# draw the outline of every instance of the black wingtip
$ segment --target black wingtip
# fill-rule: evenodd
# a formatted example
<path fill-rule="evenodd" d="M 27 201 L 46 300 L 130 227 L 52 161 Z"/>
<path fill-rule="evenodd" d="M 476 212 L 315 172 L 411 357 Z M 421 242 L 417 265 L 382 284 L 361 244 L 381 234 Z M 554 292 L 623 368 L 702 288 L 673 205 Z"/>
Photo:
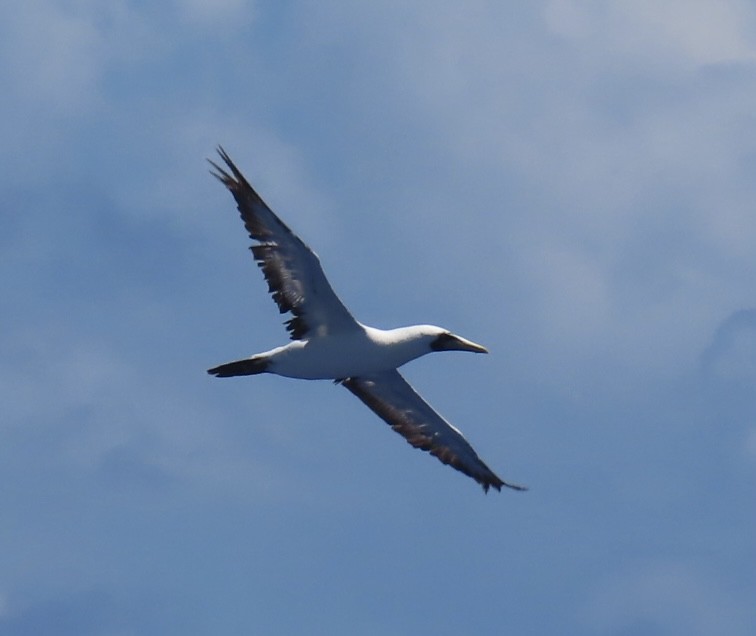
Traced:
<path fill-rule="evenodd" d="M 223 168 L 219 166 L 216 162 L 209 158 L 206 160 L 215 169 L 210 171 L 211 174 L 228 187 L 236 182 L 235 181 L 234 176 L 239 181 L 242 179 L 241 174 L 233 163 L 228 155 L 221 145 L 217 145 L 216 151 L 228 168 L 233 173 L 234 177 Z"/>
<path fill-rule="evenodd" d="M 219 155 L 230 168 L 234 163 L 231 161 L 229 156 L 221 144 L 216 145 L 216 150 Z"/>
<path fill-rule="evenodd" d="M 231 174 L 231 175 L 212 161 L 208 159 L 209 162 L 223 175 L 227 178 L 235 181 L 240 184 L 243 184 L 249 187 L 249 185 L 244 176 L 231 159 L 225 150 L 221 145 L 218 145 L 216 149 L 217 153 L 226 165 Z M 233 180 L 231 177 L 233 174 Z M 225 182 L 222 178 L 221 180 Z"/>
<path fill-rule="evenodd" d="M 213 169 L 209 172 L 229 189 L 237 200 L 237 203 L 241 204 L 240 197 L 241 193 L 251 197 L 255 203 L 264 204 L 261 198 L 234 163 L 221 145 L 218 145 L 216 150 L 226 167 L 222 167 L 210 158 L 206 159 Z"/>
<path fill-rule="evenodd" d="M 502 486 L 516 491 L 527 491 L 528 487 L 503 481 L 497 478 L 497 481 L 480 482 L 485 494 L 487 494 L 491 486 L 499 492 L 501 492 Z"/>
<path fill-rule="evenodd" d="M 214 170 L 209 170 L 210 174 L 217 179 L 222 183 L 228 187 L 228 183 L 233 183 L 233 178 L 212 160 L 208 158 L 207 161 L 212 166 Z"/>
<path fill-rule="evenodd" d="M 502 485 L 512 490 L 523 492 L 528 490 L 528 487 L 522 485 L 510 483 L 508 482 L 503 482 Z"/>

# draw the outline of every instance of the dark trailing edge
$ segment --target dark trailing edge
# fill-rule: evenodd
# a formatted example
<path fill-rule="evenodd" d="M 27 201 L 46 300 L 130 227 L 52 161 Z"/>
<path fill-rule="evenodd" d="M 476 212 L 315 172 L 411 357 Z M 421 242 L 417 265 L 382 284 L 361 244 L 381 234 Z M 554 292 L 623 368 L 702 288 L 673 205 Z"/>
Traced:
<path fill-rule="evenodd" d="M 414 447 L 428 452 L 444 463 L 469 476 L 479 483 L 487 493 L 491 486 L 499 491 L 504 486 L 522 492 L 526 487 L 503 481 L 481 460 L 462 434 L 423 400 L 397 371 L 393 370 L 365 378 L 348 378 L 340 382 Z"/>

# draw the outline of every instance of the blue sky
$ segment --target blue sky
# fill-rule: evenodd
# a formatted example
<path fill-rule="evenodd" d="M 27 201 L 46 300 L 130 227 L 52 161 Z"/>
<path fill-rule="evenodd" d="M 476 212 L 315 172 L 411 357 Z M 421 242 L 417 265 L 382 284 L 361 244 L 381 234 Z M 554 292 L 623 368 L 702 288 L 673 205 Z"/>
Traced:
<path fill-rule="evenodd" d="M 0 316 L 0 635 L 400 634 L 750 635 L 756 631 L 756 391 L 756 6 L 743 0 L 465 2 L 329 2 L 29 0 L 0 7 L 0 200 L 3 309 Z M 327 383 L 260 377 L 220 381 L 205 374 L 207 367 L 284 343 L 286 332 L 253 262 L 230 196 L 208 175 L 205 160 L 221 142 L 275 210 L 317 251 L 334 286 L 359 319 L 379 327 L 434 322 L 490 347 L 491 356 L 437 355 L 408 365 L 405 377 L 467 436 L 487 463 L 505 479 L 528 484 L 529 493 L 483 493 L 472 481 L 411 448 L 346 391 Z"/>

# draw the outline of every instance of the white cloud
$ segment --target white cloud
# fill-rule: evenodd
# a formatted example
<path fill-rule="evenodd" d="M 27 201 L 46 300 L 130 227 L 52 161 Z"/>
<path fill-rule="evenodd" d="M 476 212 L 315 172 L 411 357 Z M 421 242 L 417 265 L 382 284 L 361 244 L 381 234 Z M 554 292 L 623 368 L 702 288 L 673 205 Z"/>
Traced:
<path fill-rule="evenodd" d="M 31 146 L 21 178 L 4 173 L 7 200 L 27 206 L 4 205 L 7 306 L 0 344 L 1 457 L 9 512 L 7 590 L 109 581 L 149 593 L 145 579 L 189 599 L 193 583 L 206 594 L 205 565 L 220 586 L 200 611 L 205 621 L 227 615 L 229 589 L 271 606 L 271 625 L 279 616 L 275 592 L 296 578 L 318 607 L 337 590 L 308 588 L 313 563 L 330 563 L 341 581 L 364 570 L 330 560 L 333 519 L 323 501 L 345 513 L 341 536 L 354 539 L 354 553 L 391 535 L 393 513 L 417 508 L 415 486 L 403 489 L 384 464 L 398 460 L 406 477 L 426 464 L 453 487 L 431 489 L 442 517 L 445 498 L 481 510 L 494 542 L 504 513 L 522 535 L 522 600 L 555 593 L 555 613 L 542 621 L 574 633 L 574 599 L 591 595 L 585 621 L 598 633 L 629 633 L 637 626 L 696 635 L 709 625 L 741 636 L 749 611 L 734 586 L 751 574 L 735 558 L 721 581 L 685 563 L 640 567 L 592 584 L 584 572 L 668 548 L 678 555 L 695 550 L 696 564 L 720 573 L 719 553 L 700 552 L 702 504 L 712 541 L 749 522 L 739 488 L 721 490 L 706 504 L 689 484 L 733 473 L 721 464 L 734 445 L 713 428 L 722 405 L 659 377 L 689 370 L 724 316 L 753 304 L 756 232 L 752 190 L 754 89 L 748 59 L 750 13 L 735 25 L 709 11 L 717 32 L 694 38 L 703 16 L 678 34 L 665 6 L 650 16 L 650 3 L 561 3 L 573 15 L 559 38 L 542 20 L 543 3 L 296 3 L 282 12 L 248 11 L 250 3 L 34 2 L 25 21 L 10 19 L 34 44 L 33 17 L 45 7 L 64 22 L 56 35 L 52 18 L 42 26 L 62 55 L 60 73 L 71 72 L 71 95 L 62 79 L 47 92 L 4 66 L 16 115 L 0 121 L 15 154 Z M 492 346 L 490 359 L 417 363 L 431 400 L 473 437 L 491 435 L 478 450 L 498 466 L 516 451 L 534 490 L 514 506 L 541 506 L 564 468 L 583 462 L 582 488 L 565 488 L 563 528 L 558 553 L 573 555 L 555 570 L 532 556 L 555 544 L 552 531 L 533 532 L 527 514 L 512 516 L 452 472 L 415 453 L 342 389 L 272 378 L 216 383 L 203 369 L 286 337 L 251 259 L 231 197 L 208 174 L 204 160 L 220 142 L 285 220 L 323 255 L 335 282 L 346 281 L 365 314 L 432 321 L 439 306 L 456 313 L 461 332 Z M 467 568 L 472 553 L 457 563 L 461 607 L 480 602 L 481 629 L 533 623 L 532 603 L 486 604 L 479 568 Z M 747 334 L 738 334 L 715 358 L 715 377 L 745 383 L 752 379 Z M 247 573 L 265 553 L 274 572 L 287 554 L 280 585 L 258 589 Z M 476 365 L 475 400 L 443 394 L 460 377 L 455 365 Z M 387 600 L 390 567 L 349 610 L 372 612 L 365 598 Z M 631 517 L 642 520 L 632 547 L 617 546 L 610 536 Z M 294 516 L 314 521 L 305 546 L 285 534 Z M 650 497 L 617 477 L 627 467 L 661 491 Z M 446 518 L 436 542 L 452 544 L 466 529 Z M 754 424 L 746 402 L 726 404 L 734 423 Z M 232 28 L 248 19 L 267 21 L 261 40 Z M 400 456 L 379 454 L 363 433 L 374 429 Z M 38 76 L 55 64 L 33 49 L 28 58 Z M 615 399 L 636 376 L 654 388 Z M 208 274 L 210 250 L 214 264 L 235 262 L 227 276 Z M 231 617 L 250 631 L 264 631 L 253 614 Z M 599 525 L 593 521 L 604 497 L 611 512 Z M 756 454 L 744 426 L 732 433 Z M 682 519 L 657 514 L 662 499 Z M 580 383 L 571 401 L 557 390 Z M 554 575 L 577 583 L 565 594 Z M 432 541 L 418 563 L 438 552 Z M 747 5 L 723 2 L 724 14 Z M 271 494 L 272 507 L 251 506 Z M 229 39 L 197 42 L 224 32 Z M 185 617 L 185 604 L 168 612 Z"/>
<path fill-rule="evenodd" d="M 602 50 L 595 60 L 599 65 L 608 61 L 607 56 L 640 60 L 661 70 L 668 70 L 670 66 L 692 69 L 705 65 L 734 62 L 756 62 L 756 39 L 752 36 L 754 20 L 752 9 L 749 4 L 740 0 L 719 1 L 715 0 L 674 0 L 660 3 L 649 0 L 625 0 L 609 3 L 597 1 L 551 0 L 543 13 L 547 24 L 552 31 L 568 39 L 582 43 L 586 51 Z"/>
<path fill-rule="evenodd" d="M 392 134 L 399 119 L 415 132 L 411 145 L 396 139 L 398 171 L 424 159 L 430 172 L 454 176 L 402 182 L 405 196 L 418 198 L 399 218 L 385 217 L 397 233 L 408 226 L 407 214 L 424 215 L 424 222 L 455 214 L 460 192 L 473 194 L 464 214 L 498 240 L 488 266 L 533 292 L 513 309 L 503 295 L 501 311 L 521 313 L 530 343 L 548 357 L 559 351 L 613 356 L 640 369 L 656 368 L 673 374 L 689 366 L 721 313 L 744 303 L 750 273 L 755 270 L 756 217 L 751 213 L 752 188 L 746 174 L 754 146 L 748 127 L 756 96 L 748 81 L 689 77 L 688 68 L 675 62 L 664 66 L 669 85 L 652 82 L 659 57 L 705 66 L 728 60 L 749 61 L 751 48 L 747 25 L 754 21 L 753 10 L 741 2 L 655 5 L 648 3 L 573 3 L 565 1 L 548 3 L 542 22 L 537 4 L 515 10 L 528 15 L 534 28 L 555 30 L 578 47 L 565 48 L 516 28 L 510 10 L 484 3 L 380 6 L 367 11 L 339 3 L 306 5 L 296 15 L 302 35 L 280 72 L 301 65 L 332 52 L 353 51 L 354 71 L 336 89 L 345 105 L 345 128 L 369 121 L 373 136 Z M 167 215 L 180 227 L 210 231 L 216 220 L 208 212 L 217 200 L 203 162 L 217 142 L 223 143 L 266 196 L 316 248 L 327 254 L 341 226 L 330 206 L 309 183 L 306 144 L 285 142 L 259 113 L 275 108 L 276 96 L 250 101 L 250 86 L 262 86 L 277 70 L 257 68 L 251 47 L 251 83 L 234 85 L 234 100 L 224 100 L 222 108 L 196 90 L 196 99 L 126 113 L 119 103 L 105 104 L 123 129 L 110 131 L 124 161 L 147 161 L 142 180 L 118 178 L 110 187 L 121 207 L 137 215 Z M 126 41 L 140 42 L 134 55 L 157 56 L 177 45 L 170 29 L 159 48 L 153 48 L 161 17 L 138 15 L 129 3 L 79 2 L 67 5 L 36 0 L 14 17 L 22 57 L 27 56 L 33 77 L 55 76 L 51 84 L 15 77 L 16 84 L 69 108 L 79 118 L 102 99 L 99 82 L 127 59 Z M 197 22 L 253 19 L 255 7 L 240 0 L 199 3 L 189 0 L 172 5 L 175 12 Z M 468 281 L 480 262 L 470 259 L 449 268 L 449 274 Z M 53 46 L 40 52 L 29 31 L 38 19 Z M 55 136 L 66 134 L 66 127 L 57 125 L 40 142 L 57 158 Z M 10 124 L 8 132 L 20 148 L 29 125 Z M 509 197 L 510 182 L 531 199 L 523 205 Z M 449 233 L 451 227 L 436 223 L 430 232 Z M 20 111 L 30 105 L 29 95 L 16 101 Z M 611 56 L 622 56 L 619 71 Z M 703 24 L 711 31 L 698 39 Z"/>
<path fill-rule="evenodd" d="M 739 2 L 649 3 L 573 3 L 564 1 L 547 4 L 546 23 L 569 38 L 594 37 L 589 44 L 595 63 L 587 70 L 569 50 L 532 46 L 532 38 L 507 27 L 509 12 L 483 4 L 375 8 L 366 13 L 349 6 L 311 5 L 301 11 L 302 29 L 310 25 L 300 55 L 329 50 L 334 44 L 359 45 L 359 68 L 372 79 L 347 85 L 344 99 L 367 118 L 366 105 L 383 115 L 387 104 L 435 141 L 440 170 L 458 176 L 447 197 L 462 183 L 482 198 L 472 202 L 499 218 L 493 226 L 508 244 L 539 297 L 529 312 L 555 308 L 541 326 L 548 341 L 573 332 L 582 346 L 590 332 L 617 338 L 606 323 L 621 315 L 631 325 L 645 316 L 650 322 L 637 325 L 638 338 L 668 324 L 704 298 L 702 320 L 688 335 L 699 342 L 715 317 L 713 307 L 741 301 L 746 286 L 726 270 L 716 271 L 701 259 L 706 254 L 730 260 L 729 270 L 754 268 L 752 252 L 756 223 L 748 205 L 751 193 L 737 175 L 753 148 L 745 131 L 756 97 L 745 82 L 714 89 L 693 83 L 678 95 L 650 92 L 645 100 L 617 95 L 617 108 L 630 112 L 627 121 L 611 121 L 601 83 L 616 71 L 607 57 L 618 29 L 640 35 L 619 37 L 632 64 L 626 80 L 653 75 L 653 64 L 643 56 L 648 42 L 674 44 L 675 53 L 701 64 L 736 58 L 747 62 L 751 48 L 747 27 L 755 19 L 748 5 Z M 285 210 L 309 209 L 297 228 L 320 247 L 337 223 L 322 223 L 329 206 L 312 202 L 317 191 L 297 185 L 307 180 L 303 152 L 259 123 L 246 95 L 240 95 L 231 116 L 212 106 L 172 105 L 160 112 L 139 111 L 136 138 L 148 143 L 148 133 L 176 153 L 165 168 L 156 167 L 157 182 L 140 191 L 133 181 L 120 180 L 119 200 L 125 208 L 173 213 L 179 222 L 200 225 L 213 222 L 205 207 L 191 205 L 212 190 L 201 181 L 202 161 L 217 141 L 224 142 L 266 192 L 265 171 L 282 184 L 273 190 L 286 193 Z M 115 60 L 124 60 L 127 40 L 139 42 L 137 50 L 150 49 L 159 25 L 136 26 L 143 22 L 128 3 L 77 2 L 70 4 L 36 0 L 13 12 L 6 9 L 7 48 L 26 61 L 28 72 L 14 72 L 13 83 L 28 93 L 16 103 L 20 112 L 30 105 L 29 91 L 50 102 L 52 109 L 68 106 L 79 117 L 102 98 L 98 84 Z M 650 312 L 646 299 L 621 286 L 616 272 L 634 261 L 640 234 L 662 231 L 686 244 L 659 262 L 657 281 L 668 281 L 671 293 Z M 252 15 L 255 8 L 240 0 L 199 3 L 189 0 L 174 5 L 176 10 L 199 20 Z M 513 207 L 496 181 L 504 176 L 520 182 L 522 189 L 546 195 L 539 210 Z M 671 192 L 686 208 L 661 220 L 648 203 Z M 36 47 L 33 27 L 39 29 L 51 46 Z M 23 144 L 19 126 L 9 125 L 8 136 Z M 52 147 L 64 128 L 58 125 L 45 144 Z M 233 148 L 251 148 L 248 161 Z M 633 342 L 630 350 L 641 351 L 643 343 Z M 185 174 L 199 176 L 186 185 Z M 697 37 L 704 24 L 708 35 Z M 118 114 L 118 104 L 106 105 Z M 657 343 L 666 335 L 657 330 Z"/>
<path fill-rule="evenodd" d="M 748 75 L 691 74 L 691 70 L 732 62 L 751 64 L 756 46 L 747 25 L 756 23 L 756 13 L 748 3 L 689 2 L 549 3 L 544 28 L 556 29 L 577 46 L 557 44 L 510 29 L 507 10 L 489 5 L 384 8 L 363 18 L 358 11 L 321 9 L 302 18 L 303 22 L 327 25 L 310 33 L 309 47 L 329 47 L 361 39 L 359 66 L 372 80 L 360 86 L 364 94 L 347 94 L 360 108 L 394 111 L 411 120 L 418 138 L 434 141 L 416 146 L 431 152 L 439 174 L 455 176 L 453 182 L 436 179 L 434 196 L 419 197 L 416 214 L 457 215 L 459 192 L 472 193 L 464 214 L 471 224 L 485 224 L 488 238 L 499 237 L 500 256 L 486 262 L 507 276 L 517 276 L 531 294 L 513 309 L 503 297 L 501 312 L 530 314 L 530 344 L 543 356 L 605 357 L 647 375 L 649 370 L 671 375 L 693 370 L 703 342 L 723 312 L 743 305 L 752 294 L 748 275 L 756 270 L 756 256 L 748 246 L 756 243 L 756 217 L 750 213 L 754 189 L 746 176 L 755 150 L 752 117 L 756 94 Z M 474 275 L 462 267 L 455 275 L 467 281 Z M 513 183 L 526 202 L 509 197 Z M 441 224 L 432 231 L 455 231 Z"/>
<path fill-rule="evenodd" d="M 89 0 L 62 1 L 58 0 L 29 0 L 29 2 L 0 4 L 0 79 L 3 85 L 3 98 L 0 131 L 3 141 L 0 153 L 8 167 L 9 178 L 16 183 L 38 182 L 38 173 L 45 172 L 58 177 L 79 167 L 70 155 L 81 148 L 81 142 L 105 134 L 114 146 L 118 141 L 112 131 L 102 132 L 102 120 L 116 122 L 121 112 L 118 105 L 108 103 L 104 80 L 109 79 L 118 84 L 120 75 L 139 61 L 162 52 L 165 40 L 157 38 L 154 22 L 139 14 L 127 0 L 115 0 L 106 3 Z"/>
<path fill-rule="evenodd" d="M 42 102 L 55 109 L 69 110 L 79 108 L 91 99 L 93 89 L 104 63 L 103 54 L 104 41 L 101 34 L 88 11 L 79 11 L 80 2 L 63 7 L 61 3 L 42 0 L 31 0 L 21 5 L 6 5 L 1 16 L 5 21 L 3 44 L 4 73 L 9 83 L 5 90 L 17 91 L 26 102 Z"/>
<path fill-rule="evenodd" d="M 103 3 L 92 0 L 77 0 L 73 2 L 61 2 L 57 0 L 30 0 L 19 4 L 5 4 L 0 11 L 3 37 L 0 70 L 7 81 L 6 90 L 18 100 L 20 108 L 31 107 L 39 113 L 43 107 L 47 112 L 79 117 L 98 104 L 102 96 L 98 84 L 114 62 L 139 59 L 148 51 L 154 51 L 158 41 L 153 36 L 149 23 L 125 0 Z"/>
<path fill-rule="evenodd" d="M 33 456 L 54 458 L 48 469 L 62 473 L 96 474 L 100 471 L 118 471 L 118 479 L 138 479 L 142 474 L 177 480 L 200 491 L 220 486 L 228 492 L 243 498 L 258 496 L 275 476 L 229 440 L 226 428 L 220 425 L 226 417 L 201 401 L 196 394 L 197 381 L 206 379 L 200 366 L 189 376 L 179 373 L 165 379 L 154 362 L 150 370 L 135 368 L 124 353 L 94 337 L 72 338 L 64 332 L 54 332 L 48 327 L 46 333 L 36 330 L 8 333 L 2 343 L 4 356 L 0 369 L 3 389 L 4 417 L 2 423 L 11 448 L 16 445 L 20 452 L 33 452 Z M 270 401 L 260 399 L 256 405 L 256 416 L 262 418 Z M 33 451 L 26 448 L 22 440 L 34 440 Z M 265 435 L 265 427 L 258 426 L 258 435 Z"/>

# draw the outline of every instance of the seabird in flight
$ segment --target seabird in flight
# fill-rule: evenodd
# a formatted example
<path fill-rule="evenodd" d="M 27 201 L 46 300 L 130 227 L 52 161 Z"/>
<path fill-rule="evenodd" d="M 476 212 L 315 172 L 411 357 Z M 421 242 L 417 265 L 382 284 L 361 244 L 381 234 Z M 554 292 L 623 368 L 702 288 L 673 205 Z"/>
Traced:
<path fill-rule="evenodd" d="M 502 485 L 519 491 L 526 488 L 502 480 L 486 466 L 460 432 L 442 417 L 413 390 L 396 369 L 408 362 L 433 351 L 462 351 L 488 353 L 484 347 L 437 326 L 421 325 L 383 330 L 364 325 L 356 320 L 333 291 L 322 269 L 317 255 L 275 215 L 251 186 L 220 146 L 218 152 L 228 171 L 211 161 L 213 175 L 227 187 L 235 199 L 247 232 L 255 242 L 250 249 L 268 284 L 269 290 L 281 313 L 289 313 L 292 317 L 285 323 L 293 342 L 274 349 L 209 369 L 208 373 L 218 377 L 226 377 L 269 373 L 300 379 L 331 379 L 347 388 L 413 446 L 429 452 L 440 460 L 476 480 L 487 493 L 490 486 L 500 491 Z"/>

